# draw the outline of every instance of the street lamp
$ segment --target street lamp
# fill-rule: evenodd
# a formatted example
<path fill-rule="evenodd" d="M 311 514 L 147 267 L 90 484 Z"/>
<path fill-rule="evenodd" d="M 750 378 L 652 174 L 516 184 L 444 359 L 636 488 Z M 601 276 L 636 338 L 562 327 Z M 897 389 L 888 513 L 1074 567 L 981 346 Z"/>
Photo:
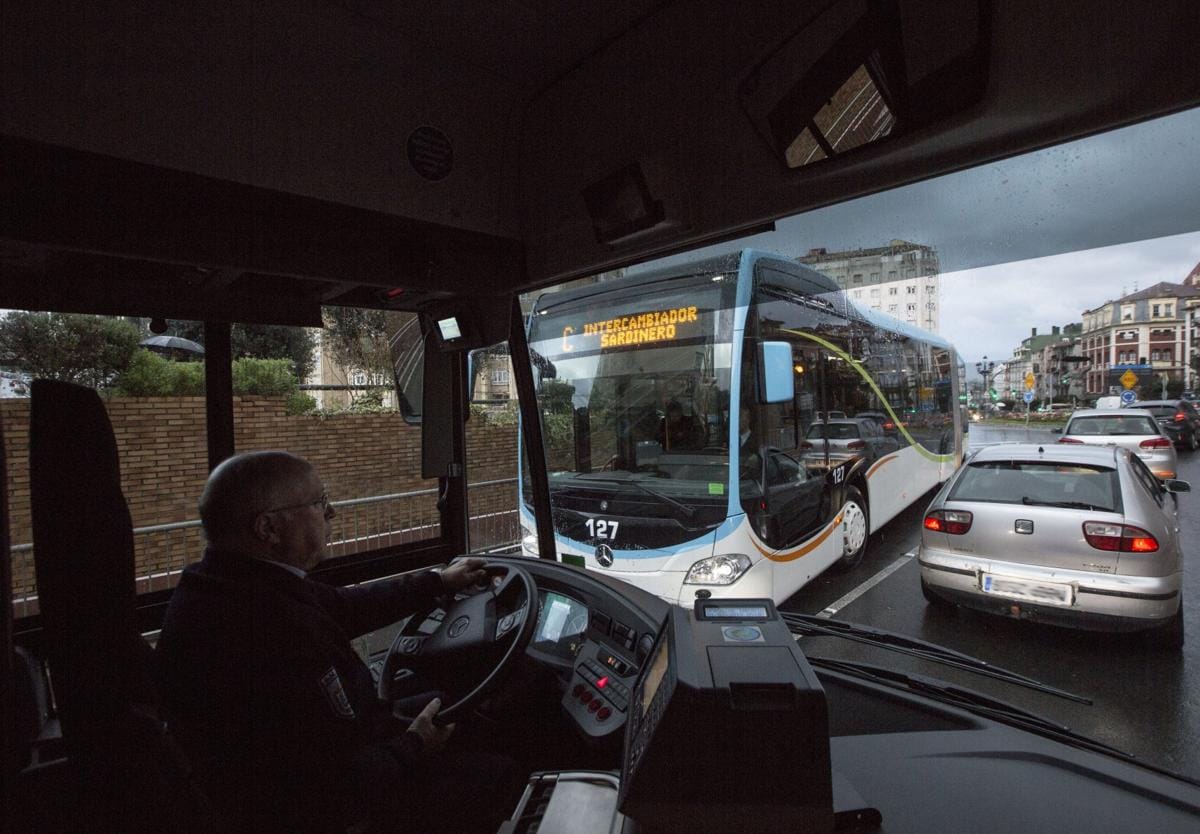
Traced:
<path fill-rule="evenodd" d="M 985 354 L 980 362 L 974 363 L 977 371 L 983 379 L 984 397 L 991 391 L 992 386 L 991 381 L 991 375 L 995 367 L 995 362 L 989 360 Z M 981 401 L 985 398 L 981 396 Z"/>

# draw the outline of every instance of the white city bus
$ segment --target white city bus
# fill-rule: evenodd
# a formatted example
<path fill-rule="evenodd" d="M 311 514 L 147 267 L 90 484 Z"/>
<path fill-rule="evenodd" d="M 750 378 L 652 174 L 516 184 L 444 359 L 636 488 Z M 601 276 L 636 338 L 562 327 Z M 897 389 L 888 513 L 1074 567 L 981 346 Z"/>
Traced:
<path fill-rule="evenodd" d="M 759 596 L 781 601 L 832 565 L 851 567 L 861 561 L 870 534 L 948 476 L 961 460 L 957 362 L 952 346 L 933 334 L 854 304 L 831 279 L 809 268 L 769 254 L 745 250 L 733 254 L 541 296 L 529 317 L 529 341 L 537 383 L 557 549 L 562 560 L 610 573 L 682 606 L 706 596 Z M 537 552 L 530 489 L 524 484 L 521 506 L 525 553 Z"/>

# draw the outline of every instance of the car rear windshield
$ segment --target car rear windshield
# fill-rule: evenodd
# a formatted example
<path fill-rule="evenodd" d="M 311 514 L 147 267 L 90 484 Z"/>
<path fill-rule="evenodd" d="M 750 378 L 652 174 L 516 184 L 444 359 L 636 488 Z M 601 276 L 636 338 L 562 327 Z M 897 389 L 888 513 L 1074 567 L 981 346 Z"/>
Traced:
<path fill-rule="evenodd" d="M 1003 461 L 968 464 L 946 500 L 1023 504 L 1112 511 L 1120 512 L 1120 493 L 1118 473 L 1112 468 L 1067 463 Z"/>
<path fill-rule="evenodd" d="M 1148 406 L 1144 407 L 1144 410 L 1148 411 L 1156 417 L 1173 417 L 1178 410 L 1175 406 L 1165 405 L 1159 406 Z"/>
<path fill-rule="evenodd" d="M 1156 423 L 1149 417 L 1137 415 L 1103 415 L 1076 418 L 1071 421 L 1065 434 L 1084 436 L 1158 435 L 1159 431 Z"/>
<path fill-rule="evenodd" d="M 858 426 L 851 424 L 813 424 L 807 434 L 807 438 L 821 438 L 838 440 L 843 439 L 854 439 L 859 438 L 859 431 Z"/>

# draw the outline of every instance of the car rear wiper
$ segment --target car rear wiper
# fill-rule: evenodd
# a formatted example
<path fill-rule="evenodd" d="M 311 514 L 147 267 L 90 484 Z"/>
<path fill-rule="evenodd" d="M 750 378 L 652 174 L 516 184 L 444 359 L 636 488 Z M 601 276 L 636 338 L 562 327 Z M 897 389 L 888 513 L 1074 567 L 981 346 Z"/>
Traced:
<path fill-rule="evenodd" d="M 1138 760 L 1133 755 L 1074 732 L 1067 726 L 1006 702 L 972 690 L 919 675 L 906 673 L 856 661 L 807 656 L 808 661 L 814 667 L 838 672 L 890 686 L 898 686 L 941 702 L 962 708 L 975 714 L 1054 738 L 1059 741 L 1133 761 Z"/>
<path fill-rule="evenodd" d="M 669 496 L 659 492 L 639 481 L 604 477 L 586 477 L 581 475 L 576 478 L 585 482 L 603 482 L 620 485 L 630 484 L 638 488 L 647 494 L 659 499 L 676 509 L 689 520 L 694 519 L 697 510 Z"/>
<path fill-rule="evenodd" d="M 1095 511 L 1114 512 L 1113 508 L 1105 507 L 1084 502 L 1068 501 L 1043 501 L 1034 499 L 1027 496 L 1022 496 L 1022 504 L 1029 506 L 1042 506 L 1081 509 Z"/>
<path fill-rule="evenodd" d="M 950 648 L 898 633 L 842 621 L 795 613 L 779 612 L 793 634 L 804 636 L 834 636 L 879 647 L 976 673 L 1083 704 L 1092 705 L 1093 700 L 1057 688 Z"/>

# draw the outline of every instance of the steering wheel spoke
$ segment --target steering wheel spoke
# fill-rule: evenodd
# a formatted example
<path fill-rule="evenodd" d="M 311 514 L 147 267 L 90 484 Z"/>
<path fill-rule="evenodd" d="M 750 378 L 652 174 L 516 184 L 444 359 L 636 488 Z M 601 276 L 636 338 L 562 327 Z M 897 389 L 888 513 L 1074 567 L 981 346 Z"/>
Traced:
<path fill-rule="evenodd" d="M 490 561 L 483 566 L 489 577 L 498 577 L 500 581 L 490 586 L 486 592 L 460 595 L 442 602 L 443 614 L 436 630 L 429 634 L 413 633 L 428 617 L 424 614 L 414 617 L 395 637 L 385 658 L 379 679 L 378 695 L 387 701 L 396 698 L 393 685 L 397 671 L 405 668 L 434 672 L 439 663 L 453 657 L 455 664 L 481 662 L 481 658 L 495 658 L 498 652 L 490 650 L 506 641 L 510 642 L 490 671 L 460 699 L 441 710 L 436 720 L 439 724 L 450 722 L 458 713 L 468 711 L 484 700 L 499 684 L 515 659 L 523 653 L 533 635 L 534 619 L 529 614 L 536 604 L 537 589 L 529 573 L 518 565 Z"/>

